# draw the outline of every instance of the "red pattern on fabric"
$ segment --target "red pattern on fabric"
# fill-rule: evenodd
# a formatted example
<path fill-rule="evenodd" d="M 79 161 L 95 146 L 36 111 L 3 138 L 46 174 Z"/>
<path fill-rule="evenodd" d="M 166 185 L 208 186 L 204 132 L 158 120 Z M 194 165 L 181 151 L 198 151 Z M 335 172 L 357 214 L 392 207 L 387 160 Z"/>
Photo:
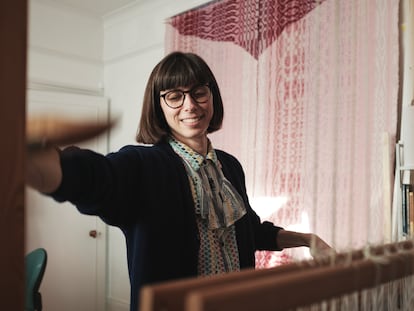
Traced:
<path fill-rule="evenodd" d="M 174 17 L 168 21 L 181 35 L 196 36 L 202 39 L 217 41 L 233 42 L 246 50 L 256 59 L 282 32 L 287 26 L 299 20 L 324 1 L 310 0 L 256 0 L 252 1 L 238 0 L 226 0 L 222 1 L 218 1 L 184 13 Z"/>
<path fill-rule="evenodd" d="M 392 149 L 396 136 L 398 81 L 398 2 L 390 1 L 375 2 L 354 0 L 344 1 L 319 1 L 307 15 L 289 23 L 285 20 L 271 24 L 272 6 L 290 3 L 284 0 L 276 0 L 277 4 L 264 0 L 234 1 L 224 0 L 209 3 L 195 10 L 199 14 L 188 12 L 167 21 L 165 42 L 166 52 L 179 51 L 198 53 L 211 67 L 221 88 L 226 113 L 223 129 L 210 135 L 216 147 L 223 149 L 236 156 L 242 164 L 246 174 L 247 188 L 252 206 L 263 220 L 268 220 L 294 231 L 313 231 L 339 250 L 379 243 L 390 233 L 384 227 L 384 211 L 390 212 L 389 192 L 384 191 L 392 178 L 384 173 L 384 164 L 391 168 L 394 155 Z M 273 252 L 256 252 L 256 268 L 263 268 L 310 256 L 303 248 Z M 384 153 L 384 132 L 389 140 L 390 153 Z M 389 161 L 384 161 L 383 154 L 389 155 Z M 306 5 L 305 1 L 289 1 Z M 186 31 L 181 27 L 180 23 L 186 23 Z M 218 7 L 222 13 L 213 12 Z"/>

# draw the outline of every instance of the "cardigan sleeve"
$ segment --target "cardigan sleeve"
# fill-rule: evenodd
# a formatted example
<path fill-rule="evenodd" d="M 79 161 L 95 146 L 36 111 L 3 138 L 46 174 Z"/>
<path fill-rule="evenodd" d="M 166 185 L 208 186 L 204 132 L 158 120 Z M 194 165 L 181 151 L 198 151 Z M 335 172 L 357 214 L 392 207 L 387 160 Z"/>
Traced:
<path fill-rule="evenodd" d="M 139 221 L 152 222 L 167 222 L 174 210 L 168 207 L 169 205 L 183 206 L 190 195 L 184 190 L 188 188 L 188 179 L 185 174 L 185 170 L 181 163 L 164 150 L 160 148 L 151 146 L 126 146 L 115 152 L 109 154 L 105 156 L 92 151 L 73 147 L 69 147 L 61 152 L 61 164 L 63 175 L 62 183 L 56 191 L 50 195 L 58 201 L 69 201 L 74 204 L 81 213 L 101 217 L 107 224 L 119 226 Z M 181 210 L 175 212 L 179 215 Z"/>
<path fill-rule="evenodd" d="M 130 197 L 128 181 L 133 178 L 132 172 L 139 170 L 137 165 L 137 161 L 131 161 L 132 153 L 123 151 L 105 156 L 90 150 L 71 147 L 65 149 L 61 152 L 60 159 L 63 177 L 60 185 L 56 191 L 50 195 L 59 202 L 68 201 L 74 204 L 79 211 L 84 214 L 100 216 L 107 224 L 115 224 L 123 222 L 124 220 L 132 210 L 126 208 L 133 202 Z M 139 180 L 134 181 L 138 184 Z"/>

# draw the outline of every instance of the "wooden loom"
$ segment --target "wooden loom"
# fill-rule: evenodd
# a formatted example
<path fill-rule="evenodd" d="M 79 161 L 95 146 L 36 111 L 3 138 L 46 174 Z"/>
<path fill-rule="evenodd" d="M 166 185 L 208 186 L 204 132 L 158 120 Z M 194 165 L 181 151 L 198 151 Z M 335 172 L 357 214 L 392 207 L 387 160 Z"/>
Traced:
<path fill-rule="evenodd" d="M 260 311 L 268 311 L 289 310 L 310 305 L 345 295 L 360 292 L 366 289 L 373 288 L 414 274 L 414 247 L 412 241 L 404 241 L 336 255 L 332 257 L 328 257 L 284 265 L 268 269 L 256 270 L 252 269 L 206 278 L 196 278 L 162 283 L 144 287 L 141 292 L 141 311 L 211 311 L 215 310 Z"/>

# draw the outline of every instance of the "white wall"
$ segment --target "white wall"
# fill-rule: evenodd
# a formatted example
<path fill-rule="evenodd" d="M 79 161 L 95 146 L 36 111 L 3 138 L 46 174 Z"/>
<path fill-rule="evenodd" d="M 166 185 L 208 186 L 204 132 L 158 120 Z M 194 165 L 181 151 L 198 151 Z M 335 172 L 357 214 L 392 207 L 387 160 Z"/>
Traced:
<path fill-rule="evenodd" d="M 407 161 L 405 165 L 414 166 L 414 147 L 412 144 L 412 130 L 414 126 L 412 118 L 414 106 L 414 57 L 413 59 L 414 47 L 414 0 L 403 0 L 401 3 L 402 10 L 401 19 L 402 30 L 401 39 L 403 51 L 401 56 L 404 64 L 401 69 L 402 75 L 402 104 L 403 108 L 402 113 L 402 119 L 401 138 L 402 142 L 405 146 L 404 149 L 405 153 L 404 156 Z M 406 117 L 404 113 L 410 114 Z M 407 155 L 407 151 L 409 151 L 409 155 Z M 406 147 L 408 143 L 409 148 Z"/>
<path fill-rule="evenodd" d="M 31 86 L 58 86 L 74 92 L 87 92 L 97 94 L 102 94 L 103 66 L 102 58 L 103 48 L 103 31 L 101 19 L 74 9 L 60 5 L 51 0 L 29 0 L 29 40 L 28 63 L 28 80 Z"/>

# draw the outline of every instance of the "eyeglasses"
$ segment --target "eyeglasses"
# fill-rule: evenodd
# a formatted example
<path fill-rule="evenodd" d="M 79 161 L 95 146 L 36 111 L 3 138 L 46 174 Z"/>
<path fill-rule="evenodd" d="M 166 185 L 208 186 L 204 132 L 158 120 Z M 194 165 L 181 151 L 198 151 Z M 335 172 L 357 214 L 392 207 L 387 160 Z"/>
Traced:
<path fill-rule="evenodd" d="M 211 91 L 209 85 L 201 85 L 194 87 L 188 91 L 176 90 L 169 91 L 164 94 L 160 95 L 164 100 L 167 106 L 171 108 L 176 109 L 180 107 L 184 104 L 184 99 L 185 101 L 186 94 L 189 94 L 194 101 L 199 104 L 206 103 L 209 99 L 211 95 Z"/>

